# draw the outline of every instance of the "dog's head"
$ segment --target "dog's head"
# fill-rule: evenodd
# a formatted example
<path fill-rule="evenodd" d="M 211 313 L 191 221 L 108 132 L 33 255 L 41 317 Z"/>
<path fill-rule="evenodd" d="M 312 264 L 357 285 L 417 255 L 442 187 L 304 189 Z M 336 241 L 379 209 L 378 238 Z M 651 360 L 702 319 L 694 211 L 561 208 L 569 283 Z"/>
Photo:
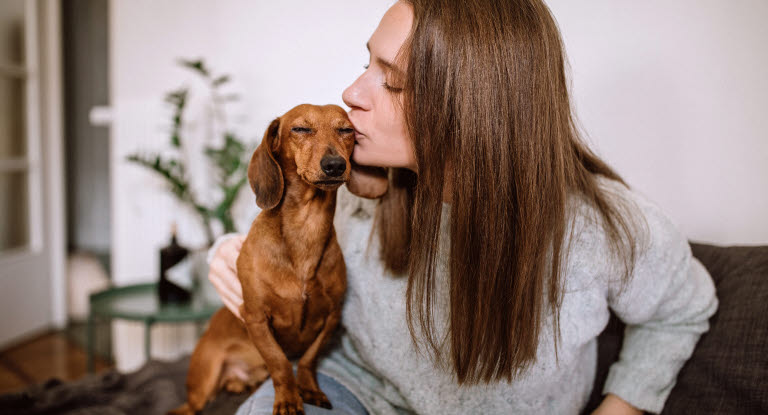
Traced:
<path fill-rule="evenodd" d="M 284 188 L 283 169 L 294 169 L 301 180 L 320 189 L 330 191 L 335 190 L 345 182 L 350 191 L 359 196 L 369 198 L 379 198 L 386 192 L 388 184 L 386 168 L 359 166 L 351 160 L 355 142 L 354 129 L 345 111 L 337 105 L 319 106 L 304 104 L 295 107 L 272 121 L 266 131 L 260 144 L 254 152 L 248 168 L 248 177 L 252 188 L 256 196 L 256 204 L 263 209 L 271 209 L 278 205 L 283 196 Z"/>

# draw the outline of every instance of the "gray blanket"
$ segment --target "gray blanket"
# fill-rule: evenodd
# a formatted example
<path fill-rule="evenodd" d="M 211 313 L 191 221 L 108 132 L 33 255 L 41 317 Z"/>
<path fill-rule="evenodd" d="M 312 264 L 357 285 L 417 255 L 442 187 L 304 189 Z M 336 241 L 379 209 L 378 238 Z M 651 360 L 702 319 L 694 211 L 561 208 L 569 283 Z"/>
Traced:
<path fill-rule="evenodd" d="M 4 415 L 45 415 L 49 414 L 76 415 L 164 415 L 168 410 L 173 409 L 186 401 L 185 381 L 189 360 L 189 355 L 174 361 L 150 361 L 137 371 L 130 373 L 120 373 L 115 370 L 93 375 L 89 375 L 75 381 L 67 382 L 54 378 L 20 392 L 0 396 L 0 413 Z M 203 411 L 204 415 L 218 415 L 233 414 L 242 402 L 249 397 L 247 393 L 236 395 L 222 391 Z"/>

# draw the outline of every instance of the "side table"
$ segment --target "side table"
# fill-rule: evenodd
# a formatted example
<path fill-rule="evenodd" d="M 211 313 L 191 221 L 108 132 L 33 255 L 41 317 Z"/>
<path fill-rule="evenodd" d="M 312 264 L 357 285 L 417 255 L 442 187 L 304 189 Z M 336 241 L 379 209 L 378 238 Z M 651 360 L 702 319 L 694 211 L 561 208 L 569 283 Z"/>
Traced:
<path fill-rule="evenodd" d="M 87 327 L 87 344 L 88 350 L 87 369 L 89 373 L 93 373 L 94 343 L 94 324 L 97 319 L 120 319 L 143 322 L 145 326 L 144 348 L 146 361 L 150 360 L 151 341 L 150 330 L 152 325 L 156 323 L 169 323 L 192 322 L 197 323 L 198 335 L 201 327 L 200 323 L 207 321 L 222 305 L 221 301 L 215 303 L 207 301 L 196 290 L 193 294 L 191 301 L 185 304 L 177 304 L 161 305 L 157 293 L 157 283 L 147 283 L 115 287 L 89 295 L 90 306 Z"/>

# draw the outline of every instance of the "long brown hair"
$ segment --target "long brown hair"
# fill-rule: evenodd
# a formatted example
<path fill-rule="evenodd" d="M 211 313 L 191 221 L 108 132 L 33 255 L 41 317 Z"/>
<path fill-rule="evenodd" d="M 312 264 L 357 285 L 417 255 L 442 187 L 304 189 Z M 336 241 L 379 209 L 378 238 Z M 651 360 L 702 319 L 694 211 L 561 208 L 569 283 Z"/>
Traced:
<path fill-rule="evenodd" d="M 415 16 L 409 36 L 395 59 L 406 72 L 394 83 L 403 87 L 401 104 L 418 163 L 418 176 L 409 170 L 394 168 L 389 171 L 389 189 L 376 207 L 374 230 L 379 234 L 381 260 L 393 274 L 407 274 L 407 318 L 411 337 L 418 350 L 424 344 L 434 357 L 452 368 L 459 384 L 515 379 L 535 361 L 539 335 L 547 303 L 552 307 L 556 352 L 559 334 L 559 311 L 562 299 L 561 266 L 568 258 L 568 194 L 577 194 L 598 212 L 614 254 L 624 263 L 623 282 L 628 279 L 637 257 L 632 217 L 597 184 L 599 174 L 629 187 L 617 173 L 590 150 L 583 141 L 571 109 L 565 72 L 566 61 L 558 26 L 542 0 L 409 0 Z M 444 350 L 435 339 L 433 316 L 438 236 L 441 216 L 443 187 L 448 182 L 451 194 L 449 280 L 448 350 Z M 424 338 L 417 336 L 417 324 Z"/>

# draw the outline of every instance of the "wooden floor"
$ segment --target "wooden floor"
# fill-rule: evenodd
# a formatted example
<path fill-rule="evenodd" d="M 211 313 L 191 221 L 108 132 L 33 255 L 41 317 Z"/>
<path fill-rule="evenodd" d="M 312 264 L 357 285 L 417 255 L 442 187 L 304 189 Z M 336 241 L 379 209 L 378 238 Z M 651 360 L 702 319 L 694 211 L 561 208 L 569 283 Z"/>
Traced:
<path fill-rule="evenodd" d="M 18 391 L 32 385 L 43 382 L 53 377 L 65 381 L 78 379 L 86 374 L 87 352 L 79 343 L 75 341 L 64 331 L 51 331 L 28 340 L 0 352 L 0 394 Z M 112 363 L 97 357 L 94 365 L 97 373 L 113 367 Z"/>

